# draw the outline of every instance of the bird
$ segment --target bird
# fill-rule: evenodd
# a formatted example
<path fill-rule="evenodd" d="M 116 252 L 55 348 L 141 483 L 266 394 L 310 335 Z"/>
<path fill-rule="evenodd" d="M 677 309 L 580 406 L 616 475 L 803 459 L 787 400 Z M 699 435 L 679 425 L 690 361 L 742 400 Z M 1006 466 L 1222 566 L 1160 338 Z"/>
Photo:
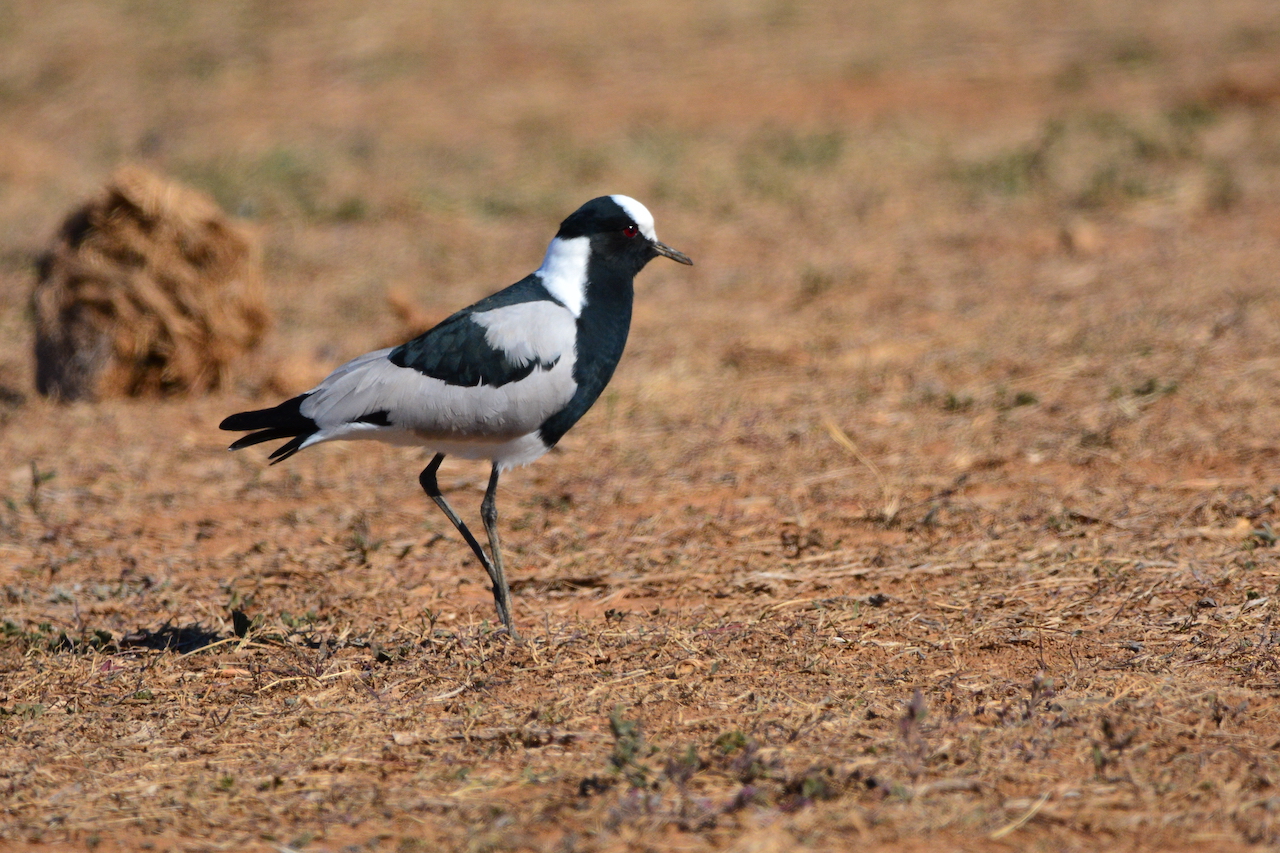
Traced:
<path fill-rule="evenodd" d="M 691 266 L 691 258 L 657 240 L 652 213 L 636 199 L 617 194 L 591 199 L 562 221 L 538 269 L 515 283 L 457 311 L 421 335 L 398 346 L 366 353 L 338 367 L 315 387 L 273 407 L 230 415 L 219 424 L 222 430 L 248 432 L 230 445 L 230 451 L 285 438 L 269 455 L 272 465 L 323 441 L 368 439 L 426 448 L 435 454 L 419 476 L 420 486 L 456 528 L 489 576 L 498 617 L 510 638 L 518 640 L 502 558 L 495 496 L 501 472 L 531 463 L 549 451 L 590 408 L 614 374 L 628 338 L 633 305 L 635 276 L 652 260 L 660 256 Z M 488 554 L 451 506 L 438 486 L 437 471 L 446 456 L 490 461 L 492 468 L 480 511 L 490 547 Z"/>

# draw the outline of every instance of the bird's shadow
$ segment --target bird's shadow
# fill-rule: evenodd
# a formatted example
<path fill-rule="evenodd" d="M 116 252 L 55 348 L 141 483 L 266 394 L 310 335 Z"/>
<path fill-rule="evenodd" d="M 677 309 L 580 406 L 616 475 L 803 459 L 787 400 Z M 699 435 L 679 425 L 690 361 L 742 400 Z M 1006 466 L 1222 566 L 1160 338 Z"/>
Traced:
<path fill-rule="evenodd" d="M 177 625 L 167 622 L 155 629 L 143 628 L 129 632 L 117 638 L 110 631 L 85 627 L 76 632 L 39 630 L 21 630 L 11 623 L 5 625 L 4 636 L 23 645 L 29 649 L 39 649 L 54 653 L 86 654 L 96 652 L 111 653 L 144 650 L 173 652 L 184 654 L 206 648 L 230 637 L 197 623 Z"/>
<path fill-rule="evenodd" d="M 122 636 L 117 643 L 120 650 L 141 649 L 157 651 L 169 651 L 185 654 L 199 650 L 229 638 L 229 636 L 207 628 L 199 623 L 193 623 L 179 626 L 167 622 L 155 630 L 143 629 Z"/>

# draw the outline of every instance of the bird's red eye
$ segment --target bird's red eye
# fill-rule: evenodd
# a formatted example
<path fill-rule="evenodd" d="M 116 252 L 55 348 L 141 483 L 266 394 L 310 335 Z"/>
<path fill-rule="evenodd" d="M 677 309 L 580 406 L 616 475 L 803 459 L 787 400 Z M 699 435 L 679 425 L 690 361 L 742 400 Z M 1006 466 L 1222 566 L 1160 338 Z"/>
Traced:
<path fill-rule="evenodd" d="M 638 226 L 631 224 L 622 229 L 624 236 L 628 238 L 634 238 L 639 232 Z"/>

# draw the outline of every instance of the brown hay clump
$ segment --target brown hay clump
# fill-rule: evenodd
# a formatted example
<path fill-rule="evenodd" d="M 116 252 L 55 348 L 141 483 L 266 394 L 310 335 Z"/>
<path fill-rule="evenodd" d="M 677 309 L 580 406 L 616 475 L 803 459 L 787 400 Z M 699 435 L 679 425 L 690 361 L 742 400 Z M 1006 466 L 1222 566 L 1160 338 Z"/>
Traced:
<path fill-rule="evenodd" d="M 231 221 L 209 197 L 134 166 L 118 170 L 101 194 L 67 216 L 51 249 L 42 257 L 32 298 L 36 327 L 36 382 L 39 393 L 65 401 L 115 396 L 151 396 L 205 392 L 223 385 L 232 361 L 258 344 L 271 322 L 264 300 L 259 252 L 248 232 Z"/>

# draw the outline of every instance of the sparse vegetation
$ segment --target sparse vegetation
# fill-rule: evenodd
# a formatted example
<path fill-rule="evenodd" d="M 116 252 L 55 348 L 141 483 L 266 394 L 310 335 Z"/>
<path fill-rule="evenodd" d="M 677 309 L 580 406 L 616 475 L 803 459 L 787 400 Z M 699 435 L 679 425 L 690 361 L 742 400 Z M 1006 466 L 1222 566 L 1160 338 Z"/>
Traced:
<path fill-rule="evenodd" d="M 308 4 L 305 14 L 264 5 L 64 2 L 0 7 L 0 289 L 0 756 L 0 848 L 24 850 L 578 850 L 1267 849 L 1280 843 L 1272 791 L 1280 778 L 1276 428 L 1280 415 L 1280 300 L 1274 290 L 1280 198 L 1280 24 L 1274 4 L 1246 1 L 1208 15 L 1189 0 L 1172 0 L 1157 19 L 1128 5 L 1031 4 L 1008 16 L 983 3 L 655 4 L 630 17 L 583 15 L 581 5 Z M 661 237 L 696 258 L 687 278 L 655 267 L 641 277 L 631 344 L 607 395 L 546 462 L 507 475 L 504 533 L 524 646 L 493 632 L 490 593 L 414 482 L 421 453 L 356 443 L 312 449 L 279 467 L 225 452 L 219 419 L 401 334 L 393 298 L 434 317 L 523 275 L 540 259 L 549 226 L 590 195 L 623 191 L 652 205 Z M 277 328 L 266 358 L 221 397 L 60 407 L 34 398 L 28 301 L 35 257 L 70 209 L 127 158 L 204 189 L 258 230 Z M 440 480 L 463 513 L 475 513 L 486 470 L 450 460 Z"/>

